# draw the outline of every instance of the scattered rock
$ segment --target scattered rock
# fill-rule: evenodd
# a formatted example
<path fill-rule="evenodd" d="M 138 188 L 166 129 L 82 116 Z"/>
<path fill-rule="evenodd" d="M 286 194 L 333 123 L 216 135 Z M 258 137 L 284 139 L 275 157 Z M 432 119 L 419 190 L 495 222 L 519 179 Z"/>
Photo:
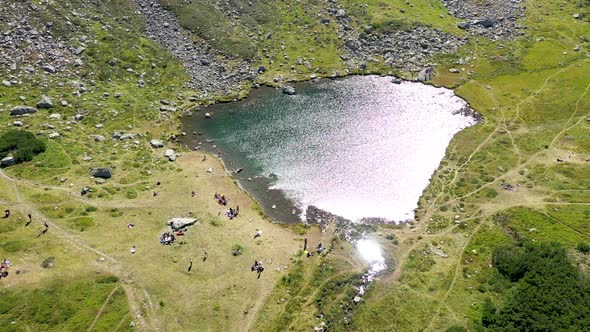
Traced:
<path fill-rule="evenodd" d="M 112 169 L 107 167 L 103 167 L 105 168 L 96 168 L 92 169 L 91 173 L 91 176 L 98 178 L 108 179 L 112 177 Z"/>
<path fill-rule="evenodd" d="M 457 24 L 460 29 L 466 30 L 470 28 L 470 24 L 467 22 L 461 22 Z"/>
<path fill-rule="evenodd" d="M 47 109 L 52 108 L 54 107 L 53 102 L 48 96 L 43 95 L 41 98 L 41 100 L 37 103 L 37 107 L 41 109 Z"/>
<path fill-rule="evenodd" d="M 152 139 L 150 142 L 151 146 L 154 148 L 160 148 L 164 147 L 164 143 L 160 140 Z"/>
<path fill-rule="evenodd" d="M 11 156 L 8 156 L 0 160 L 0 166 L 2 167 L 6 167 L 11 166 L 17 163 L 15 158 Z"/>
<path fill-rule="evenodd" d="M 14 121 L 13 123 L 13 127 L 14 126 L 20 127 L 24 125 L 25 124 L 21 121 Z"/>
<path fill-rule="evenodd" d="M 37 109 L 32 107 L 26 106 L 16 106 L 12 108 L 10 112 L 10 115 L 18 115 L 31 114 L 37 112 Z"/>
<path fill-rule="evenodd" d="M 296 93 L 296 91 L 294 87 L 288 85 L 284 87 L 282 91 L 284 94 L 291 95 L 295 95 Z"/>
<path fill-rule="evenodd" d="M 60 137 L 60 134 L 57 132 L 53 132 L 49 134 L 48 137 L 48 138 L 52 139 Z"/>

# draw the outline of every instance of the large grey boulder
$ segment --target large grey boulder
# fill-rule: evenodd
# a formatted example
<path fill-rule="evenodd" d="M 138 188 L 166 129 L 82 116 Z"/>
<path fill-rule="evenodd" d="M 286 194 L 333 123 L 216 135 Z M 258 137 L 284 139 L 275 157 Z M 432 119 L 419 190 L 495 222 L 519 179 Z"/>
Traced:
<path fill-rule="evenodd" d="M 43 95 L 41 98 L 41 100 L 37 103 L 37 107 L 43 109 L 47 109 L 52 108 L 54 107 L 53 102 L 48 96 Z"/>
<path fill-rule="evenodd" d="M 151 146 L 154 148 L 160 148 L 164 147 L 164 143 L 160 140 L 152 139 L 150 142 Z"/>
<path fill-rule="evenodd" d="M 37 109 L 29 106 L 24 106 L 20 105 L 22 106 L 16 106 L 11 109 L 10 114 L 11 115 L 18 115 L 31 114 L 37 112 Z"/>
<path fill-rule="evenodd" d="M 94 177 L 108 179 L 112 177 L 112 169 L 110 168 L 94 168 L 93 170 L 92 168 L 91 175 Z"/>
<path fill-rule="evenodd" d="M 15 158 L 11 156 L 8 156 L 0 160 L 0 166 L 3 167 L 11 166 L 17 163 Z"/>
<path fill-rule="evenodd" d="M 199 219 L 197 218 L 172 218 L 168 220 L 167 225 L 168 225 L 173 229 L 171 230 L 177 231 L 179 230 L 195 224 L 198 223 Z"/>

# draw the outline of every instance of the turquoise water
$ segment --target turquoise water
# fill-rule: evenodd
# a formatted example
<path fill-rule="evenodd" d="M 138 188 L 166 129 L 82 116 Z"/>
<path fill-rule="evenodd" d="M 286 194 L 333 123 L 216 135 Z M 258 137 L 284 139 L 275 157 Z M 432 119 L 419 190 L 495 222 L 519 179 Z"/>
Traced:
<path fill-rule="evenodd" d="M 411 220 L 419 198 L 433 172 L 437 168 L 452 137 L 460 130 L 476 123 L 474 118 L 457 113 L 466 104 L 450 90 L 409 82 L 394 85 L 389 77 L 357 76 L 335 81 L 328 80 L 297 85 L 297 95 L 289 96 L 273 89 L 260 89 L 243 101 L 216 105 L 204 111 L 212 113 L 212 119 L 205 120 L 202 112 L 191 117 L 191 129 L 203 134 L 189 143 L 195 145 L 200 143 L 220 153 L 229 170 L 245 169 L 235 177 L 256 198 L 271 217 L 279 221 L 302 217 L 307 206 L 311 205 L 354 221 L 366 218 L 379 218 L 391 221 Z M 213 143 L 205 143 L 205 138 L 210 139 Z"/>

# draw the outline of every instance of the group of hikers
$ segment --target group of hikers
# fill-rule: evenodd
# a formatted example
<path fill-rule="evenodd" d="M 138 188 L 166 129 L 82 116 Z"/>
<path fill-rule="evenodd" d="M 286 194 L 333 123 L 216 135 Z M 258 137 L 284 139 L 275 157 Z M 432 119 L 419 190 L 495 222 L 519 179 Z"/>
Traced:
<path fill-rule="evenodd" d="M 314 255 L 316 253 L 320 256 L 325 249 L 325 248 L 321 242 L 318 245 L 314 254 L 314 251 L 307 250 L 307 238 L 304 239 L 304 244 L 303 251 L 306 256 L 306 257 L 310 257 Z"/>
<path fill-rule="evenodd" d="M 175 235 L 169 232 L 165 232 L 160 235 L 160 243 L 164 245 L 169 245 L 173 244 L 176 238 L 175 239 Z"/>
<path fill-rule="evenodd" d="M 219 205 L 226 206 L 228 201 L 224 194 L 221 194 L 215 193 L 214 198 L 218 203 Z"/>

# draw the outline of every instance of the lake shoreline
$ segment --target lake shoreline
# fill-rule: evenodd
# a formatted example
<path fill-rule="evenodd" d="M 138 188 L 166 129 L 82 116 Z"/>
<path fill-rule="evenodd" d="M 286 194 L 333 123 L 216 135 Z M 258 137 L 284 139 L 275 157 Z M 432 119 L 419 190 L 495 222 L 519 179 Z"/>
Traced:
<path fill-rule="evenodd" d="M 204 113 L 211 113 L 212 119 L 207 121 L 215 121 L 218 111 L 227 112 L 226 110 L 221 110 L 219 104 L 227 108 L 229 103 L 224 102 L 209 106 L 194 113 L 188 118 L 182 119 L 182 128 L 187 132 L 192 132 L 197 135 L 188 136 L 181 142 L 194 150 L 203 150 L 213 154 L 222 160 L 227 173 L 235 180 L 237 185 L 251 196 L 262 208 L 264 213 L 274 222 L 290 224 L 300 222 L 322 224 L 328 219 L 350 222 L 350 220 L 328 210 L 319 208 L 313 204 L 306 204 L 302 205 L 287 196 L 284 191 L 273 188 L 273 179 L 263 175 L 232 158 L 224 149 L 218 146 L 216 140 L 205 133 L 195 129 L 193 125 L 196 116 L 202 117 L 196 121 L 203 121 Z M 258 103 L 258 99 L 269 95 L 277 97 L 282 95 L 278 89 L 267 86 L 250 91 L 246 98 L 249 102 L 242 99 L 237 102 L 244 103 L 247 107 Z M 318 78 L 297 83 L 293 85 L 297 90 L 312 89 L 322 84 L 329 85 L 333 81 L 341 81 L 357 77 L 364 78 L 368 75 L 349 75 L 332 79 Z M 451 97 L 461 100 L 464 105 L 460 111 L 453 111 L 453 115 L 459 113 L 476 120 L 471 125 L 481 122 L 481 116 L 475 111 L 462 99 L 455 95 L 453 90 L 437 88 L 438 94 L 448 94 L 452 90 Z M 380 217 L 368 217 L 364 216 L 354 220 L 363 223 L 381 224 L 386 223 L 397 223 L 415 220 L 415 209 L 404 218 L 391 219 Z M 393 85 L 404 84 L 408 82 L 415 83 L 417 81 L 397 81 L 396 77 L 379 75 L 371 75 L 367 79 L 367 84 L 387 84 Z M 429 83 L 423 86 L 435 87 Z M 437 161 L 437 167 L 441 162 Z M 373 85 L 368 88 L 374 89 Z M 233 111 L 229 113 L 242 111 Z"/>

